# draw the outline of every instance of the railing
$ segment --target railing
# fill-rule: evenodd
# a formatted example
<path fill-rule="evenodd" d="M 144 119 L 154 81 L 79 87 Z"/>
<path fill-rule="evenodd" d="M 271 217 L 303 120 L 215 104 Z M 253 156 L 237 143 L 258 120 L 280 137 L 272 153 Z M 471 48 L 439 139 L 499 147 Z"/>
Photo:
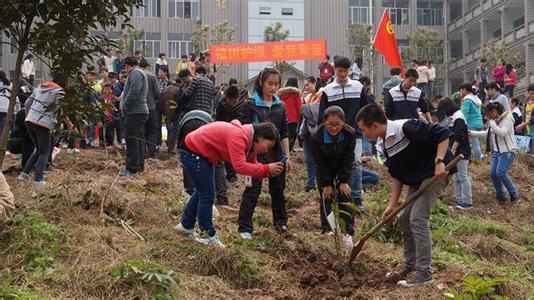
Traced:
<path fill-rule="evenodd" d="M 532 23 L 529 23 L 529 32 L 533 32 L 534 34 L 534 22 L 530 22 Z"/>
<path fill-rule="evenodd" d="M 527 34 L 527 29 L 525 25 L 522 26 L 517 28 L 515 32 L 515 38 L 518 39 L 522 38 L 523 37 Z"/>
<path fill-rule="evenodd" d="M 492 6 L 492 1 L 488 0 L 487 2 L 483 3 L 483 10 L 487 10 L 491 8 Z"/>
<path fill-rule="evenodd" d="M 480 4 L 476 6 L 475 7 L 473 10 L 473 17 L 475 17 L 481 14 L 482 13 L 482 9 Z"/>

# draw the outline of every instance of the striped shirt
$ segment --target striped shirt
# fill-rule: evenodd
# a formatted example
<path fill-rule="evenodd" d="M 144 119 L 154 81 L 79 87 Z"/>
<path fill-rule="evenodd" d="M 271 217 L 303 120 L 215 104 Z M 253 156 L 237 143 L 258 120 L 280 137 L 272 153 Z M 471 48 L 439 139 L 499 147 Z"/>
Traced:
<path fill-rule="evenodd" d="M 386 96 L 384 103 L 385 111 L 386 115 L 389 120 L 410 119 L 414 119 L 419 117 L 419 110 L 423 113 L 427 113 L 429 110 L 428 104 L 424 98 L 424 95 L 421 90 L 414 86 L 410 88 L 410 90 L 406 92 L 401 89 L 402 83 L 390 89 Z"/>
<path fill-rule="evenodd" d="M 215 96 L 217 92 L 213 83 L 209 78 L 203 75 L 199 75 L 192 80 L 184 91 L 185 96 L 189 97 L 190 101 L 185 105 L 184 114 L 192 110 L 201 110 L 211 114 L 213 110 L 213 105 Z"/>

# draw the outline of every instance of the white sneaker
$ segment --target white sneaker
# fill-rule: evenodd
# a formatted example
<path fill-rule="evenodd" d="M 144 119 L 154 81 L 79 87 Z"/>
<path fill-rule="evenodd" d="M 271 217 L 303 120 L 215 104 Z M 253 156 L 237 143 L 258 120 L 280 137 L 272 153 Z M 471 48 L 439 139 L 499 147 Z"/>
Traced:
<path fill-rule="evenodd" d="M 18 177 L 17 179 L 21 181 L 27 182 L 30 181 L 31 178 L 29 174 L 22 172 L 21 172 Z"/>
<path fill-rule="evenodd" d="M 46 186 L 46 182 L 42 180 L 43 181 L 35 181 L 33 182 L 34 186 L 38 188 L 42 188 Z"/>
<path fill-rule="evenodd" d="M 247 240 L 251 240 L 253 238 L 252 233 L 248 232 L 240 232 L 239 234 L 241 238 Z"/>
<path fill-rule="evenodd" d="M 205 245 L 212 246 L 216 246 L 221 248 L 225 248 L 225 246 L 220 240 L 217 235 L 215 235 L 211 237 L 200 237 L 195 239 L 196 241 Z"/>
<path fill-rule="evenodd" d="M 183 226 L 181 222 L 173 228 L 183 235 L 188 236 L 186 237 L 194 238 L 196 234 L 194 230 L 195 229 L 187 229 L 184 227 Z"/>
<path fill-rule="evenodd" d="M 353 237 L 352 236 L 348 234 L 344 234 L 342 237 L 342 242 L 349 247 L 353 247 L 354 245 L 353 241 Z"/>

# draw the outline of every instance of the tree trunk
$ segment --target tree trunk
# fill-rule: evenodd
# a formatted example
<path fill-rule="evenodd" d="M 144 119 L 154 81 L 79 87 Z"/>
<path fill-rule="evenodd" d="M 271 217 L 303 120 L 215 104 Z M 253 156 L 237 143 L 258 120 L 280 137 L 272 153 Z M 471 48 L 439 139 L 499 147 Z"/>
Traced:
<path fill-rule="evenodd" d="M 5 156 L 6 149 L 9 132 L 11 128 L 14 114 L 14 108 L 17 98 L 21 75 L 21 68 L 23 57 L 27 47 L 27 43 L 25 42 L 25 38 L 22 38 L 18 50 L 15 69 L 14 73 L 13 84 L 9 101 L 8 111 L 5 120 L 0 142 L 0 167 L 2 167 Z"/>

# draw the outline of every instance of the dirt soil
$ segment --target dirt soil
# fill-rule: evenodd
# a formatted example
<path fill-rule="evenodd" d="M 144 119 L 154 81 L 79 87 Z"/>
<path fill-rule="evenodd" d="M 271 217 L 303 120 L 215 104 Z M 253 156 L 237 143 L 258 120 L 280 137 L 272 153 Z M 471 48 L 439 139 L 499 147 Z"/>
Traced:
<path fill-rule="evenodd" d="M 64 231 L 64 247 L 54 266 L 45 274 L 28 272 L 19 254 L 5 246 L 0 246 L 0 272 L 10 269 L 13 284 L 39 289 L 47 297 L 70 298 L 147 298 L 151 295 L 145 285 L 134 285 L 111 277 L 108 270 L 122 262 L 140 259 L 150 260 L 174 271 L 179 281 L 174 290 L 175 298 L 203 298 L 224 297 L 253 299 L 276 298 L 329 298 L 350 297 L 358 299 L 383 298 L 420 298 L 442 299 L 444 293 L 459 285 L 461 278 L 470 271 L 459 265 L 445 267 L 434 274 L 435 281 L 431 285 L 406 289 L 384 280 L 386 273 L 403 265 L 402 248 L 397 244 L 369 240 L 351 269 L 345 265 L 350 249 L 342 246 L 342 256 L 336 254 L 333 238 L 320 235 L 318 192 L 304 193 L 305 173 L 301 152 L 295 154 L 295 169 L 289 176 L 286 190 L 290 232 L 282 237 L 273 231 L 269 194 L 263 192 L 256 210 L 254 240 L 249 243 L 238 239 L 237 217 L 243 185 L 242 177 L 236 184 L 229 183 L 230 206 L 219 209 L 216 225 L 226 249 L 206 248 L 187 238 L 177 235 L 173 228 L 179 221 L 187 197 L 183 189 L 181 170 L 176 156 L 162 156 L 160 160 L 147 162 L 145 173 L 127 178 L 117 178 L 122 164 L 122 154 L 117 152 L 106 153 L 102 150 L 84 150 L 74 156 L 63 151 L 56 157 L 54 170 L 46 174 L 47 188 L 39 189 L 15 180 L 21 168 L 15 156 L 8 156 L 4 173 L 15 196 L 18 215 L 32 210 L 42 213 L 47 221 L 60 226 Z M 510 172 L 523 200 L 515 206 L 502 207 L 495 202 L 487 160 L 472 168 L 474 208 L 463 213 L 455 209 L 451 183 L 440 199 L 452 220 L 467 216 L 510 226 L 513 231 L 527 232 L 530 237 L 512 235 L 519 245 L 531 242 L 534 219 L 534 192 L 531 180 L 534 169 L 534 156 L 520 155 Z M 501 241 L 485 235 L 476 235 L 458 238 L 487 267 L 474 271 L 480 275 L 497 275 L 488 266 L 508 265 L 508 260 L 495 260 L 499 255 L 484 248 L 485 244 L 506 248 Z M 389 185 L 366 187 L 366 206 L 377 207 L 369 201 Z M 356 227 L 361 228 L 375 213 L 371 209 L 356 219 Z M 525 254 L 516 254 L 515 263 L 522 264 L 533 257 L 531 250 Z M 379 172 L 383 181 L 388 179 L 384 166 L 373 163 L 368 167 Z M 533 292 L 532 288 L 524 287 L 515 292 L 522 298 Z M 120 223 L 126 221 L 143 239 L 138 238 Z M 0 233 L 9 231 L 12 225 L 0 223 Z M 380 205 L 384 205 L 388 199 L 380 199 Z"/>

